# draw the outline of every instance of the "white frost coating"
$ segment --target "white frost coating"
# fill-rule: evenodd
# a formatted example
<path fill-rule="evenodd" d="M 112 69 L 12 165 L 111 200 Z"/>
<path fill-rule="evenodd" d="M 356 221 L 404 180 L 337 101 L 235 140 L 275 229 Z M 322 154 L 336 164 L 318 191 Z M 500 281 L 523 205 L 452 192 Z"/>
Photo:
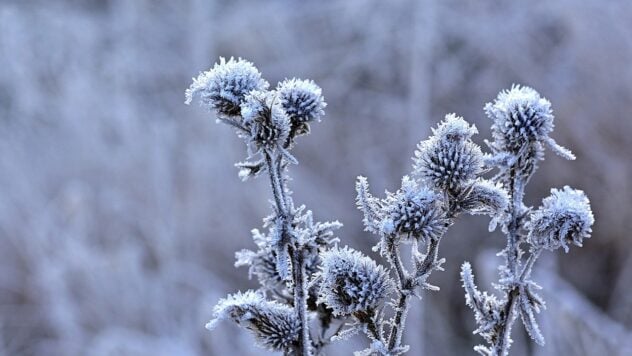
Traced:
<path fill-rule="evenodd" d="M 475 285 L 470 265 L 464 262 L 461 274 L 466 295 L 466 303 L 473 309 L 478 327 L 475 331 L 485 338 L 489 345 L 478 345 L 473 349 L 484 355 L 508 355 L 511 344 L 511 332 L 514 321 L 519 315 L 531 339 L 541 346 L 545 342 L 535 317 L 545 305 L 544 301 L 535 291 L 541 288 L 531 279 L 533 267 L 543 249 L 555 250 L 562 246 L 566 252 L 571 244 L 581 246 L 584 239 L 589 238 L 594 220 L 589 201 L 583 192 L 566 186 L 562 190 L 552 189 L 551 196 L 544 199 L 541 207 L 532 212 L 523 202 L 525 186 L 537 168 L 538 161 L 544 160 L 544 145 L 548 145 L 557 154 L 568 159 L 576 159 L 569 150 L 558 145 L 549 136 L 554 126 L 550 102 L 528 87 L 513 86 L 510 90 L 500 92 L 494 103 L 488 103 L 485 107 L 486 114 L 493 122 L 492 128 L 493 142 L 486 141 L 493 154 L 485 157 L 485 164 L 490 168 L 498 168 L 499 172 L 491 181 L 480 180 L 471 186 L 463 208 L 472 212 L 493 213 L 490 231 L 499 222 L 507 238 L 507 245 L 498 255 L 504 257 L 505 263 L 499 267 L 500 277 L 499 282 L 493 286 L 503 294 L 500 299 L 478 291 Z M 531 245 L 528 260 L 523 261 L 523 252 L 520 245 L 527 242 Z"/>
<path fill-rule="evenodd" d="M 562 157 L 571 160 L 576 159 L 571 151 L 557 144 L 549 135 L 554 130 L 554 118 L 551 107 L 551 103 L 532 88 L 515 84 L 511 89 L 500 92 L 494 102 L 485 104 L 485 113 L 493 122 L 492 127 L 492 134 L 494 141 L 489 144 L 494 156 L 493 161 L 505 160 L 505 169 L 520 163 L 519 171 L 525 177 L 530 177 L 537 167 L 537 163 L 544 158 L 543 152 L 545 145 Z M 507 169 L 501 170 L 499 176 L 507 178 Z"/>
<path fill-rule="evenodd" d="M 227 62 L 225 58 L 220 57 L 220 62 L 215 64 L 213 68 L 207 71 L 200 73 L 197 78 L 193 78 L 193 82 L 189 88 L 185 91 L 186 104 L 190 104 L 195 96 L 200 96 L 201 104 L 216 110 L 221 114 L 230 116 L 239 115 L 239 106 L 247 94 L 254 90 L 266 90 L 269 86 L 268 82 L 261 78 L 261 74 L 254 66 L 251 62 L 244 60 L 240 58 L 236 60 L 231 57 Z"/>
<path fill-rule="evenodd" d="M 247 140 L 253 143 L 258 147 L 272 149 L 283 144 L 287 140 L 290 130 L 290 120 L 278 101 L 274 92 L 268 92 L 255 90 L 249 93 L 240 105 L 242 121 L 241 124 L 245 129 L 249 131 L 250 135 L 246 136 Z"/>
<path fill-rule="evenodd" d="M 294 78 L 285 80 L 278 84 L 276 89 L 280 103 L 285 110 L 292 121 L 297 122 L 319 121 L 325 114 L 324 109 L 327 105 L 322 94 L 322 89 L 311 80 L 303 80 Z"/>
<path fill-rule="evenodd" d="M 508 207 L 509 203 L 509 196 L 501 183 L 495 183 L 486 179 L 478 178 L 471 187 L 471 191 L 463 203 L 463 209 L 472 214 L 486 214 L 494 216 L 502 215 Z"/>
<path fill-rule="evenodd" d="M 468 262 L 464 262 L 461 268 L 461 278 L 465 292 L 466 304 L 474 311 L 476 323 L 479 327 L 473 332 L 479 334 L 485 338 L 490 343 L 492 343 L 492 339 L 497 336 L 494 329 L 502 320 L 501 314 L 502 305 L 494 295 L 490 295 L 485 292 L 481 293 L 476 287 L 473 276 L 471 266 Z"/>
<path fill-rule="evenodd" d="M 424 186 L 419 184 L 408 176 L 402 178 L 401 188 L 393 193 L 387 191 L 384 199 L 375 198 L 368 191 L 369 187 L 366 178 L 359 176 L 356 183 L 357 197 L 357 206 L 364 214 L 363 220 L 366 230 L 381 235 L 383 239 L 394 234 L 424 240 L 437 239 L 446 231 L 446 221 L 445 212 L 442 207 L 443 201 L 440 195 Z M 381 241 L 380 245 L 384 245 L 385 241 Z"/>
<path fill-rule="evenodd" d="M 471 136 L 478 132 L 475 126 L 471 126 L 462 118 L 450 113 L 433 131 L 435 135 L 419 143 L 415 152 L 413 169 L 415 175 L 436 188 L 457 192 L 466 184 L 474 179 L 482 172 L 483 156 L 480 147 L 471 141 Z"/>
<path fill-rule="evenodd" d="M 446 230 L 446 222 L 445 213 L 442 208 L 443 201 L 440 196 L 433 191 L 424 186 L 421 186 L 407 176 L 402 177 L 401 189 L 394 193 L 387 193 L 387 196 L 382 203 L 382 233 L 387 234 L 398 233 L 426 241 L 439 238 Z"/>
<path fill-rule="evenodd" d="M 592 231 L 592 226 L 594 222 L 594 217 L 590 207 L 590 203 L 583 191 L 570 188 L 569 186 L 565 186 L 562 190 L 554 189 L 551 190 L 551 195 L 543 200 L 542 206 L 531 215 L 531 220 L 528 225 L 529 231 L 529 241 L 533 246 L 554 250 L 561 247 L 568 253 L 570 243 L 581 247 L 585 238 L 589 238 Z"/>
<path fill-rule="evenodd" d="M 373 260 L 359 252 L 347 247 L 341 249 L 336 247 L 322 253 L 322 281 L 319 296 L 319 300 L 334 311 L 334 315 L 348 315 L 358 312 L 366 312 L 375 309 L 390 293 L 393 288 L 393 283 L 385 269 Z"/>
<path fill-rule="evenodd" d="M 298 333 L 300 326 L 293 309 L 288 306 L 272 301 L 267 301 L 262 293 L 250 290 L 243 293 L 239 292 L 220 300 L 214 309 L 214 318 L 206 324 L 206 329 L 213 330 L 221 320 L 229 319 L 253 332 L 260 346 L 273 351 L 287 351 L 293 346 L 298 338 Z"/>

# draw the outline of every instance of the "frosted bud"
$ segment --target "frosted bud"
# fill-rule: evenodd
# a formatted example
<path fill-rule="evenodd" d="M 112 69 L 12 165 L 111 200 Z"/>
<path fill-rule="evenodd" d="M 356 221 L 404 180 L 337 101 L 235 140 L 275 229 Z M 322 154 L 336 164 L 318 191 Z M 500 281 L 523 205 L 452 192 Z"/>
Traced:
<path fill-rule="evenodd" d="M 537 248 L 545 248 L 550 250 L 554 250 L 562 246 L 567 253 L 570 243 L 581 247 L 584 239 L 590 237 L 594 220 L 589 201 L 583 191 L 572 189 L 566 185 L 562 190 L 552 189 L 550 196 L 544 199 L 541 207 L 533 213 L 527 227 L 529 231 L 528 240 L 531 244 Z"/>
<path fill-rule="evenodd" d="M 382 302 L 391 291 L 394 284 L 383 267 L 377 265 L 375 261 L 359 252 L 347 247 L 340 249 L 336 247 L 322 253 L 322 282 L 320 288 L 319 301 L 332 309 L 335 315 L 348 315 L 359 312 L 365 312 L 375 308 Z"/>
<path fill-rule="evenodd" d="M 259 148 L 272 148 L 284 142 L 287 138 L 289 134 L 290 122 L 288 117 L 282 108 L 274 92 L 254 91 L 245 97 L 244 101 L 241 105 L 241 115 L 243 119 L 242 123 L 245 128 L 250 131 L 250 140 Z"/>
<path fill-rule="evenodd" d="M 261 74 L 251 62 L 244 60 L 240 58 L 236 60 L 231 57 L 227 62 L 225 58 L 220 57 L 220 62 L 215 64 L 213 68 L 205 72 L 200 73 L 198 77 L 193 79 L 191 86 L 186 90 L 185 95 L 186 99 L 185 103 L 190 104 L 196 95 L 200 97 L 202 104 L 218 111 L 218 113 L 229 116 L 236 116 L 240 114 L 240 106 L 247 94 L 254 90 L 265 90 L 269 86 L 268 82 L 261 78 Z"/>
<path fill-rule="evenodd" d="M 509 206 L 509 196 L 500 183 L 493 183 L 492 181 L 484 179 L 478 179 L 472 186 L 468 196 L 464 200 L 461 204 L 463 209 L 472 214 L 483 214 L 496 215 L 502 213 Z"/>
<path fill-rule="evenodd" d="M 572 161 L 575 157 L 570 150 L 558 145 L 549 135 L 554 130 L 554 118 L 551 107 L 551 103 L 532 88 L 515 84 L 511 89 L 500 92 L 493 103 L 487 103 L 485 107 L 486 114 L 492 121 L 493 149 L 498 152 L 507 152 L 522 155 L 532 155 L 537 160 L 542 159 L 542 145 L 545 144 L 557 154 Z M 524 149 L 530 146 L 530 150 Z M 530 153 L 531 149 L 536 151 Z"/>
<path fill-rule="evenodd" d="M 474 179 L 482 172 L 483 156 L 480 147 L 471 141 L 471 136 L 478 132 L 475 126 L 468 124 L 464 119 L 453 114 L 448 114 L 434 131 L 434 135 L 428 139 L 419 143 L 415 152 L 413 169 L 415 174 L 425 181 L 442 190 L 457 191 L 466 183 Z"/>
<path fill-rule="evenodd" d="M 440 196 L 424 186 L 420 186 L 413 180 L 405 175 L 402 180 L 402 186 L 400 190 L 386 199 L 386 204 L 384 213 L 385 217 L 382 226 L 383 233 L 388 234 L 396 233 L 401 234 L 409 234 L 413 237 L 424 240 L 440 238 L 447 229 L 447 223 Z"/>
<path fill-rule="evenodd" d="M 272 301 L 266 301 L 262 293 L 249 290 L 243 293 L 239 292 L 220 300 L 214 309 L 214 319 L 205 325 L 208 330 L 213 330 L 219 321 L 229 319 L 248 330 L 252 331 L 260 346 L 272 351 L 289 351 L 297 342 L 300 330 L 300 324 L 292 308 L 288 306 Z"/>
<path fill-rule="evenodd" d="M 327 105 L 324 100 L 321 88 L 315 84 L 312 80 L 303 80 L 295 79 L 287 79 L 277 85 L 277 89 L 278 97 L 283 108 L 293 123 L 308 122 L 318 120 L 324 115 L 324 109 Z"/>

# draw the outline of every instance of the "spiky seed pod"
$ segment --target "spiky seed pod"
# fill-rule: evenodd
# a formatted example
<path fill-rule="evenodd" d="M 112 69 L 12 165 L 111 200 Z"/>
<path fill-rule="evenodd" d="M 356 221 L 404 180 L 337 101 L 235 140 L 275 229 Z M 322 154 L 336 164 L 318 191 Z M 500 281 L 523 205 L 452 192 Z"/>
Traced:
<path fill-rule="evenodd" d="M 240 106 L 247 94 L 254 90 L 266 90 L 269 86 L 268 82 L 261 78 L 261 74 L 251 62 L 244 60 L 240 58 L 236 60 L 231 57 L 227 62 L 225 58 L 220 57 L 220 62 L 215 64 L 213 68 L 205 72 L 200 73 L 197 78 L 193 78 L 193 82 L 189 88 L 185 91 L 186 104 L 190 104 L 195 96 L 199 95 L 202 104 L 218 111 L 220 114 L 228 116 L 236 116 L 240 114 Z"/>
<path fill-rule="evenodd" d="M 239 292 L 220 300 L 214 309 L 214 319 L 207 323 L 206 328 L 212 330 L 219 321 L 229 319 L 253 332 L 260 346 L 272 351 L 288 351 L 296 345 L 300 329 L 300 323 L 291 307 L 272 301 L 266 301 L 262 293 L 249 290 L 243 293 Z"/>
<path fill-rule="evenodd" d="M 528 145 L 536 141 L 542 141 L 554 128 L 551 104 L 548 100 L 540 96 L 538 92 L 527 86 L 513 85 L 510 90 L 501 91 L 493 103 L 487 103 L 484 108 L 488 117 L 493 120 L 492 133 L 496 143 L 503 146 L 503 151 L 517 153 L 523 146 Z"/>
<path fill-rule="evenodd" d="M 529 231 L 528 240 L 534 247 L 552 250 L 562 247 L 567 253 L 570 245 L 582 246 L 584 238 L 589 238 L 592 231 L 592 226 L 594 222 L 594 217 L 591 209 L 589 200 L 586 196 L 583 191 L 570 188 L 569 186 L 565 186 L 562 190 L 551 189 L 551 195 L 543 200 L 543 205 L 531 215 L 531 219 L 527 225 Z"/>
<path fill-rule="evenodd" d="M 467 123 L 464 119 L 453 114 L 448 114 L 445 118 L 433 132 L 433 136 L 426 140 L 419 143 L 414 158 L 414 173 L 425 181 L 442 190 L 446 190 L 454 193 L 459 191 L 466 183 L 474 179 L 482 172 L 483 156 L 480 147 L 471 141 L 471 135 L 478 133 L 476 127 Z"/>
<path fill-rule="evenodd" d="M 324 109 L 327 105 L 324 100 L 321 88 L 311 80 L 302 80 L 294 78 L 292 79 L 287 79 L 277 85 L 277 90 L 278 96 L 282 106 L 291 120 L 293 124 L 303 122 L 308 122 L 318 120 L 324 115 Z"/>
<path fill-rule="evenodd" d="M 461 203 L 462 209 L 471 214 L 483 214 L 496 215 L 501 213 L 509 206 L 509 195 L 500 183 L 494 183 L 489 180 L 479 178 L 471 187 L 468 194 Z"/>
<path fill-rule="evenodd" d="M 322 253 L 322 269 L 321 273 L 322 279 L 319 297 L 319 301 L 333 310 L 334 315 L 349 315 L 359 312 L 366 312 L 377 307 L 387 296 L 391 291 L 394 285 L 387 272 L 382 266 L 378 266 L 375 261 L 359 252 L 347 247 L 340 249 L 336 247 Z"/>
<path fill-rule="evenodd" d="M 257 148 L 261 149 L 266 148 L 270 149 L 275 147 L 284 143 L 289 134 L 290 126 L 290 120 L 281 106 L 275 92 L 253 91 L 246 96 L 241 106 L 241 115 L 243 119 L 242 123 L 245 128 L 250 131 L 250 136 L 246 138 L 253 142 Z"/>
<path fill-rule="evenodd" d="M 544 146 L 546 145 L 556 153 L 564 158 L 571 160 L 576 159 L 571 151 L 557 144 L 549 135 L 554 129 L 554 118 L 551 107 L 551 103 L 532 88 L 515 84 L 510 90 L 501 91 L 493 103 L 485 104 L 485 113 L 493 121 L 492 128 L 493 141 L 490 146 L 494 154 L 492 160 L 506 167 L 516 164 L 520 165 L 521 175 L 527 178 L 531 176 L 537 167 L 537 162 L 544 158 Z"/>
<path fill-rule="evenodd" d="M 440 196 L 424 186 L 420 186 L 413 180 L 405 175 L 402 180 L 402 188 L 393 194 L 389 194 L 384 205 L 384 219 L 382 223 L 382 232 L 387 235 L 395 233 L 406 235 L 426 241 L 429 239 L 436 239 L 442 236 L 447 228 L 447 221 Z"/>

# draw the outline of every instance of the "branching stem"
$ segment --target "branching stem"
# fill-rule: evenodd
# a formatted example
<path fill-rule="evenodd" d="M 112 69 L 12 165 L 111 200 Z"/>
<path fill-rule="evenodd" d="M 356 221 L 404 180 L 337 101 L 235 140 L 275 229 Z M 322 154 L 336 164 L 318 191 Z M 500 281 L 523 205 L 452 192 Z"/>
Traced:
<path fill-rule="evenodd" d="M 305 269 L 305 258 L 303 249 L 297 244 L 292 244 L 290 253 L 292 265 L 292 276 L 294 288 L 293 298 L 294 306 L 300 325 L 301 331 L 299 335 L 298 344 L 296 348 L 296 355 L 301 356 L 306 356 L 310 355 L 310 341 L 307 316 L 307 305 Z M 288 210 L 289 200 L 290 198 L 285 190 L 282 174 L 281 154 L 274 152 L 266 151 L 264 155 L 277 210 L 278 217 L 282 222 L 282 240 L 287 243 L 293 242 L 292 223 L 292 218 L 291 214 Z"/>
<path fill-rule="evenodd" d="M 522 200 L 524 187 L 521 177 L 517 174 L 517 165 L 511 168 L 509 183 L 510 205 L 510 220 L 508 227 L 506 254 L 506 266 L 511 278 L 516 279 L 519 266 L 520 250 L 520 241 L 519 230 L 523 204 Z M 508 354 L 510 346 L 510 338 L 511 330 L 515 317 L 515 305 L 519 292 L 519 286 L 515 285 L 506 292 L 506 302 L 504 310 L 504 319 L 500 325 L 500 332 L 493 349 L 499 356 L 503 356 Z M 503 276 L 507 278 L 510 276 Z"/>

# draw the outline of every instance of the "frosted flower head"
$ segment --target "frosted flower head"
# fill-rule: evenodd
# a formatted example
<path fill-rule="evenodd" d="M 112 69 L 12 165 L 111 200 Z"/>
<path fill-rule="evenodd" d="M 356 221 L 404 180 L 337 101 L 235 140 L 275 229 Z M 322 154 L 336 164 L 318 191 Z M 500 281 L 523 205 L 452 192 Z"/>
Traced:
<path fill-rule="evenodd" d="M 255 145 L 259 148 L 272 148 L 279 144 L 283 144 L 288 137 L 290 128 L 290 122 L 288 117 L 279 102 L 274 92 L 257 91 L 253 91 L 246 96 L 241 106 L 242 125 L 250 131 L 250 138 Z"/>
<path fill-rule="evenodd" d="M 312 80 L 302 80 L 294 78 L 295 79 L 287 79 L 277 85 L 277 89 L 278 97 L 283 108 L 293 123 L 297 124 L 302 122 L 319 121 L 324 114 L 324 109 L 327 105 L 324 100 L 321 88 L 315 84 Z"/>
<path fill-rule="evenodd" d="M 524 146 L 536 142 L 542 142 L 554 128 L 551 103 L 532 88 L 515 84 L 511 89 L 500 92 L 494 102 L 485 104 L 485 111 L 488 117 L 493 121 L 492 130 L 493 137 L 501 150 L 516 153 Z"/>
<path fill-rule="evenodd" d="M 469 193 L 462 203 L 462 208 L 472 214 L 484 214 L 495 215 L 500 214 L 505 211 L 509 204 L 509 195 L 500 183 L 493 183 L 492 181 L 484 179 L 478 179 L 471 187 Z"/>
<path fill-rule="evenodd" d="M 415 238 L 424 240 L 440 238 L 447 229 L 445 213 L 442 208 L 442 203 L 440 198 L 437 194 L 423 186 L 420 186 L 414 181 L 405 175 L 402 180 L 402 186 L 400 190 L 386 199 L 386 203 L 384 209 L 384 220 L 382 224 L 382 233 L 389 235 L 394 233 L 403 234 L 407 234 Z"/>
<path fill-rule="evenodd" d="M 413 169 L 416 175 L 425 181 L 442 190 L 456 192 L 466 183 L 474 179 L 482 172 L 483 156 L 480 147 L 471 141 L 471 136 L 478 132 L 475 126 L 469 124 L 462 118 L 451 114 L 446 116 L 444 121 L 433 131 L 434 135 L 428 139 L 419 143 L 415 152 Z"/>
<path fill-rule="evenodd" d="M 319 301 L 333 310 L 334 315 L 350 315 L 354 313 L 367 311 L 375 308 L 383 301 L 393 288 L 393 283 L 388 274 L 382 266 L 378 266 L 375 261 L 359 252 L 347 247 L 340 249 L 336 247 L 322 253 L 322 269 L 321 273 L 322 279 L 320 290 Z"/>
<path fill-rule="evenodd" d="M 219 321 L 229 319 L 253 332 L 260 346 L 272 351 L 286 351 L 294 347 L 297 342 L 300 330 L 300 324 L 292 308 L 288 306 L 272 301 L 267 301 L 261 293 L 253 291 L 247 291 L 243 293 L 237 293 L 220 300 L 214 309 L 214 319 L 205 325 L 208 330 L 214 329 Z"/>
<path fill-rule="evenodd" d="M 208 71 L 200 73 L 198 77 L 193 79 L 193 83 L 185 92 L 186 99 L 185 103 L 190 104 L 195 96 L 199 96 L 202 104 L 218 111 L 220 114 L 228 116 L 236 116 L 240 114 L 240 106 L 247 94 L 254 90 L 265 90 L 269 86 L 268 82 L 261 78 L 261 74 L 251 62 L 244 60 L 240 58 L 236 60 L 231 57 L 227 62 L 225 58 L 220 57 L 220 62 L 215 64 L 213 68 Z"/>
<path fill-rule="evenodd" d="M 594 222 L 594 218 L 589 201 L 583 191 L 572 189 L 566 185 L 562 190 L 554 189 L 551 190 L 551 195 L 543 200 L 542 206 L 531 215 L 531 219 L 528 225 L 529 234 L 528 239 L 531 244 L 538 248 L 545 248 L 550 250 L 554 250 L 562 246 L 567 253 L 570 243 L 581 247 L 584 239 L 589 238 L 592 231 L 592 226 Z"/>

